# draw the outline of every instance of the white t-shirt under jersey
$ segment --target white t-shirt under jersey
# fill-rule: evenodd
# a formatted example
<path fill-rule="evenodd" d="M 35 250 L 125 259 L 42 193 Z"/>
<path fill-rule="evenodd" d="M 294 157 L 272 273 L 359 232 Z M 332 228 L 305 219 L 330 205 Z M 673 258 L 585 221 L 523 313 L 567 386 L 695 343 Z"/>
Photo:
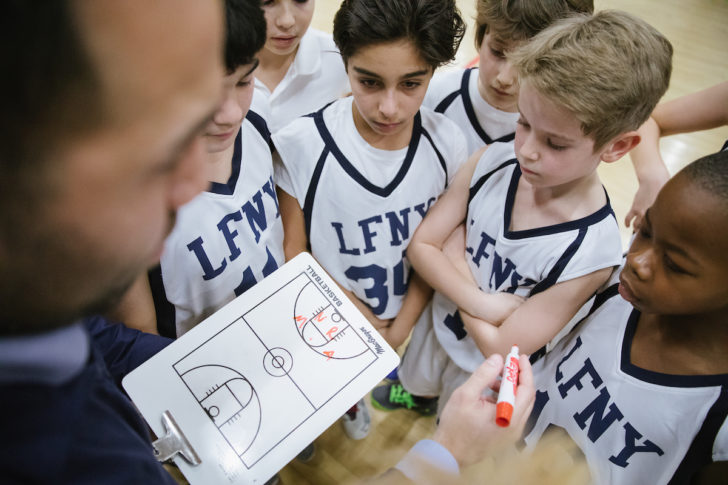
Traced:
<path fill-rule="evenodd" d="M 297 117 L 311 113 L 350 92 L 348 79 L 341 56 L 330 34 L 309 28 L 302 38 L 294 60 L 284 77 L 272 92 L 259 80 L 255 79 L 255 91 L 251 108 L 267 117 L 270 131 L 274 133 Z"/>

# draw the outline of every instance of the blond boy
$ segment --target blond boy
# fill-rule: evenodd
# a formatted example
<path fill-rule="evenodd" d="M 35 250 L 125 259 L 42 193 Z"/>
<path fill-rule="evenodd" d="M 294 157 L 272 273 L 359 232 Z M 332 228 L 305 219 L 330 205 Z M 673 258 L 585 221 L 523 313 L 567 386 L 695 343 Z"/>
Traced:
<path fill-rule="evenodd" d="M 441 396 L 440 410 L 455 386 L 462 382 L 485 357 L 493 353 L 505 354 L 512 344 L 518 345 L 525 354 L 540 350 L 571 320 L 620 263 L 622 251 L 617 223 L 596 169 L 600 163 L 617 161 L 640 141 L 637 132 L 667 88 L 671 71 L 672 46 L 660 33 L 640 19 L 619 11 L 604 11 L 591 16 L 580 16 L 561 20 L 509 56 L 520 80 L 518 125 L 514 144 L 496 143 L 475 153 L 456 175 L 448 191 L 435 203 L 413 238 L 407 254 L 416 270 L 437 292 L 418 322 L 400 370 L 401 387 L 375 390 L 374 399 L 394 396 L 408 407 L 433 404 L 411 396 Z M 443 252 L 443 244 L 457 226 L 465 222 L 468 273 L 459 271 Z"/>

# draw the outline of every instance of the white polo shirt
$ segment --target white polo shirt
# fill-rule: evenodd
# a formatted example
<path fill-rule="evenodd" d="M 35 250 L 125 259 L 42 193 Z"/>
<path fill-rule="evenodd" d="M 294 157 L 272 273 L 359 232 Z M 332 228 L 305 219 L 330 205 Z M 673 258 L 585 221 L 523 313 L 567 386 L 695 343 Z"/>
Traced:
<path fill-rule="evenodd" d="M 259 80 L 255 79 L 255 93 L 253 98 L 252 109 L 258 112 L 268 114 L 269 130 L 274 133 L 297 117 L 314 112 L 329 103 L 341 97 L 350 91 L 348 79 L 340 53 L 334 42 L 331 34 L 309 28 L 302 38 L 295 58 L 284 77 L 272 92 Z"/>

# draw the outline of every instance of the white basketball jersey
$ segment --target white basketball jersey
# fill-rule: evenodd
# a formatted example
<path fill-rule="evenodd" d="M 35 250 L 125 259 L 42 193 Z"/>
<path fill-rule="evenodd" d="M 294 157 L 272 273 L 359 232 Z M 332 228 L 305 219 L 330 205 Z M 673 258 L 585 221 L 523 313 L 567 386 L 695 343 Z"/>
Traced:
<path fill-rule="evenodd" d="M 283 253 L 283 229 L 275 190 L 269 134 L 264 120 L 254 112 L 249 111 L 235 139 L 232 172 L 227 184 L 213 183 L 210 188 L 179 209 L 177 224 L 165 244 L 165 250 L 161 259 L 161 272 L 166 299 L 174 306 L 177 335 L 179 336 L 272 272 L 285 261 Z"/>
<path fill-rule="evenodd" d="M 514 139 L 518 113 L 513 113 L 501 111 L 488 104 L 482 97 L 478 90 L 478 68 L 442 72 L 436 74 L 431 81 L 423 105 L 443 114 L 455 122 L 461 129 L 466 137 L 468 145 L 468 153 L 471 154 L 486 145 L 495 142 L 507 142 Z"/>
<path fill-rule="evenodd" d="M 621 238 L 618 225 L 609 201 L 599 210 L 583 218 L 550 226 L 518 231 L 509 231 L 517 187 L 521 174 L 512 143 L 495 143 L 488 148 L 479 161 L 471 179 L 470 194 L 466 224 L 466 248 L 468 264 L 480 288 L 486 292 L 507 292 L 527 297 L 543 291 L 558 283 L 580 277 L 601 269 L 620 265 L 622 257 Z M 433 323 L 438 339 L 455 363 L 465 370 L 472 372 L 485 359 L 472 339 L 468 336 L 455 304 L 439 292 L 433 296 Z"/>
<path fill-rule="evenodd" d="M 276 179 L 282 189 L 297 199 L 304 212 L 307 234 L 312 254 L 339 284 L 355 293 L 358 298 L 370 306 L 378 318 L 387 319 L 397 316 L 407 289 L 410 267 L 405 252 L 412 235 L 430 207 L 444 190 L 458 168 L 467 158 L 463 136 L 457 126 L 443 116 L 423 108 L 415 117 L 412 138 L 408 147 L 395 151 L 378 150 L 370 146 L 359 134 L 354 124 L 352 113 L 352 98 L 345 98 L 334 103 L 311 116 L 300 118 L 272 136 L 283 163 Z"/>
<path fill-rule="evenodd" d="M 532 446 L 548 429 L 564 430 L 583 452 L 590 469 L 593 482 L 599 484 L 628 485 L 687 483 L 696 471 L 713 461 L 728 460 L 728 374 L 699 376 L 669 375 L 641 369 L 630 363 L 631 348 L 640 313 L 618 295 L 614 284 L 596 298 L 592 313 L 550 352 L 535 364 L 536 402 L 525 433 L 527 445 Z"/>

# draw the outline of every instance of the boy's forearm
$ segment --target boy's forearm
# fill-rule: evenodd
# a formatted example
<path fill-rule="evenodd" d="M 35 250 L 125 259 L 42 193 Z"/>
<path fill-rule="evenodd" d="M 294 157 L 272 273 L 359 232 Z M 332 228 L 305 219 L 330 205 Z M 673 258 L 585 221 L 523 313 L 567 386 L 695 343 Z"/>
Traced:
<path fill-rule="evenodd" d="M 527 354 L 535 352 L 548 342 L 571 319 L 563 314 L 552 314 L 549 310 L 549 305 L 544 305 L 544 299 L 528 300 L 511 314 L 499 327 L 487 321 L 461 311 L 461 317 L 466 330 L 482 354 L 487 357 L 495 353 L 505 356 L 513 345 L 518 345 L 521 352 Z"/>
<path fill-rule="evenodd" d="M 659 149 L 660 128 L 651 116 L 639 129 L 639 133 L 641 138 L 640 142 L 630 153 L 636 175 L 640 185 L 645 184 L 649 184 L 655 181 L 663 183 L 669 178 L 669 174 L 660 154 Z"/>
<path fill-rule="evenodd" d="M 669 136 L 674 134 L 690 132 L 714 128 L 728 124 L 728 81 L 724 81 L 709 88 L 658 104 L 651 115 L 659 126 L 661 136 Z"/>
<path fill-rule="evenodd" d="M 529 298 L 521 305 L 498 327 L 491 325 L 473 326 L 473 336 L 479 348 L 487 356 L 495 352 L 505 356 L 513 344 L 518 346 L 522 353 L 530 354 L 538 350 L 552 340 L 604 283 L 611 276 L 612 268 L 607 267 L 586 275 L 556 284 L 550 288 Z"/>
<path fill-rule="evenodd" d="M 493 342 L 497 340 L 497 328 L 493 325 L 485 320 L 479 319 L 461 310 L 460 313 L 465 329 L 485 358 L 492 354 L 494 349 Z"/>
<path fill-rule="evenodd" d="M 427 243 L 413 241 L 409 246 L 407 254 L 415 270 L 430 287 L 446 296 L 459 307 L 472 314 L 478 314 L 479 300 L 483 294 L 474 282 L 463 275 L 441 249 Z"/>
<path fill-rule="evenodd" d="M 305 221 L 302 209 L 300 207 L 296 198 L 286 192 L 279 187 L 276 187 L 284 233 L 283 248 L 286 261 L 290 260 L 298 254 L 307 250 L 308 244 L 307 236 L 305 230 Z"/>

